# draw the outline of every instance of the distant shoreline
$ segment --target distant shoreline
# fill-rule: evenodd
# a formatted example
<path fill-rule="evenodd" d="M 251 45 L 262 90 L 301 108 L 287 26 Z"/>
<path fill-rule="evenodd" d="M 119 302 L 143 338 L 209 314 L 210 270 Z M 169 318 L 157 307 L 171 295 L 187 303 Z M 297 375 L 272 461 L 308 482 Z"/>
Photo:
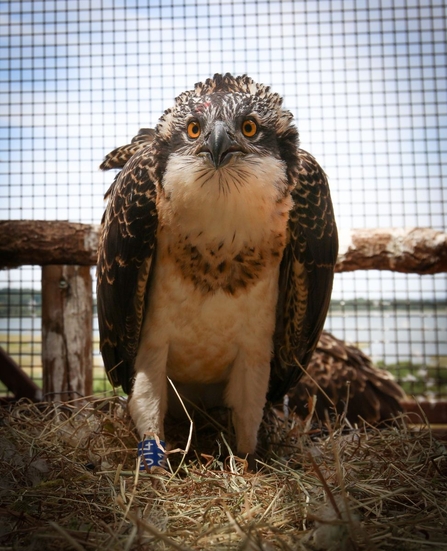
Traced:
<path fill-rule="evenodd" d="M 439 313 L 447 312 L 447 299 L 441 300 L 436 300 L 432 299 L 428 300 L 399 299 L 393 300 L 382 299 L 378 300 L 374 299 L 357 298 L 348 300 L 336 299 L 332 299 L 328 315 L 340 315 L 347 312 L 384 312 L 399 311 L 428 313 L 432 311 Z M 40 291 L 25 290 L 19 291 L 15 289 L 0 289 L 0 319 L 15 318 L 40 318 L 42 305 Z M 94 300 L 93 307 L 93 313 L 96 317 L 96 300 Z"/>

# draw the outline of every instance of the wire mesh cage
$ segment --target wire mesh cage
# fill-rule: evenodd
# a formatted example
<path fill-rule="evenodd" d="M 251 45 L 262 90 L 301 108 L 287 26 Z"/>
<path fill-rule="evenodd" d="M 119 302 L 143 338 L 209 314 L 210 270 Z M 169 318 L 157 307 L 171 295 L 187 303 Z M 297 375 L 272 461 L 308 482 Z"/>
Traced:
<path fill-rule="evenodd" d="M 105 154 L 133 137 L 140 127 L 152 127 L 178 94 L 215 73 L 247 74 L 282 95 L 287 108 L 295 115 L 302 148 L 313 153 L 328 175 L 339 228 L 427 227 L 446 230 L 446 196 L 445 192 L 447 115 L 446 70 L 446 6 L 442 0 L 296 1 L 153 1 L 53 2 L 1 1 L 1 108 L 0 219 L 65 220 L 99 224 L 104 207 L 103 196 L 114 177 L 97 169 Z M 337 336 L 355 343 L 381 365 L 393 371 L 408 393 L 438 398 L 447 396 L 447 282 L 445 274 L 418 276 L 375 271 L 336 275 L 332 307 L 325 327 Z M 39 382 L 41 377 L 40 340 L 41 268 L 27 267 L 0 272 L 0 345 Z M 94 323 L 96 340 L 94 348 L 95 391 L 106 389 Z"/>

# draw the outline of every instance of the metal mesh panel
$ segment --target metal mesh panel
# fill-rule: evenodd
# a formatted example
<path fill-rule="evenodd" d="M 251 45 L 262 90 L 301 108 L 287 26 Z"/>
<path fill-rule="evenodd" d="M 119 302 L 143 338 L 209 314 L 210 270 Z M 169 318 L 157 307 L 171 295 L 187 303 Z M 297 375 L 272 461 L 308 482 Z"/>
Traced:
<path fill-rule="evenodd" d="M 90 2 L 1 1 L 1 110 L 0 217 L 4 219 L 61 219 L 98 223 L 104 210 L 102 196 L 114 176 L 96 170 L 106 152 L 127 142 L 141 126 L 152 126 L 179 93 L 216 72 L 246 73 L 284 95 L 286 107 L 295 114 L 303 148 L 314 154 L 329 176 L 339 228 L 426 226 L 444 230 L 446 225 L 445 169 L 446 155 L 446 8 L 443 0 L 311 1 L 176 1 L 168 2 L 116 1 Z M 410 392 L 446 396 L 446 275 L 418 277 L 384 272 L 337 274 L 332 312 L 326 326 L 338 336 L 355 342 L 383 364 L 394 367 Z M 25 268 L 0 273 L 1 305 L 0 333 L 1 345 L 38 379 L 39 373 L 38 315 L 26 309 L 33 289 L 32 301 L 39 302 L 40 269 Z M 22 298 L 20 314 L 10 308 L 18 289 Z"/>

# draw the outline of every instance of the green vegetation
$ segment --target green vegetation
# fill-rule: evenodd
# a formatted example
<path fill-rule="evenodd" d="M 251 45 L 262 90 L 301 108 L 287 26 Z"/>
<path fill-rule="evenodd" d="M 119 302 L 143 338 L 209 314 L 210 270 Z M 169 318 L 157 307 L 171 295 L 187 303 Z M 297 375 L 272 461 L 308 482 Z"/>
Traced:
<path fill-rule="evenodd" d="M 432 365 L 427 366 L 406 361 L 399 362 L 395 364 L 386 364 L 381 361 L 377 362 L 377 366 L 390 372 L 408 395 L 422 396 L 423 395 L 428 396 L 432 393 L 443 396 L 447 395 L 447 357 L 441 356 L 432 360 Z"/>
<path fill-rule="evenodd" d="M 93 394 L 100 394 L 105 393 L 109 394 L 114 392 L 119 395 L 126 395 L 122 392 L 121 387 L 118 389 L 114 389 L 110 383 L 105 372 L 104 368 L 101 362 L 101 366 L 94 366 L 93 371 Z"/>
<path fill-rule="evenodd" d="M 33 289 L 24 289 L 4 288 L 0 290 L 0 318 L 17 317 L 33 317 L 41 315 L 41 304 L 42 306 L 41 292 Z"/>

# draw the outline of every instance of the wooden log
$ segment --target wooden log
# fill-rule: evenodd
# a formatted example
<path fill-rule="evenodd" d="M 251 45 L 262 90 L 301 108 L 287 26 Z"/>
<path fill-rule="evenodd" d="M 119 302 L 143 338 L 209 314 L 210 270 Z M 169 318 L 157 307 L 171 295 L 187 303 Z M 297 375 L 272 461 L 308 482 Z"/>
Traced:
<path fill-rule="evenodd" d="M 356 229 L 340 231 L 340 250 L 336 268 L 337 273 L 356 270 L 388 270 L 405 273 L 428 274 L 447 272 L 447 233 L 428 228 L 413 228 L 407 229 L 389 228 L 387 229 Z M 0 221 L 0 268 L 5 268 L 31 264 L 44 266 L 49 264 L 96 265 L 99 229 L 97 225 L 75 223 L 60 221 Z"/>
<path fill-rule="evenodd" d="M 414 273 L 422 275 L 439 273 L 447 271 L 447 233 L 427 228 L 414 228 L 408 229 L 392 228 L 390 229 L 356 229 L 339 232 L 340 244 L 336 268 L 337 273 L 358 270 L 387 270 L 405 273 Z"/>
<path fill-rule="evenodd" d="M 42 392 L 36 384 L 14 360 L 8 355 L 4 349 L 0 347 L 0 379 L 13 394 L 15 399 L 26 398 L 34 401 L 38 401 L 42 399 Z"/>
<path fill-rule="evenodd" d="M 72 265 L 96 265 L 99 226 L 95 225 L 58 221 L 11 220 L 13 221 L 0 221 L 0 268 L 9 267 L 15 267 L 23 265 L 51 265 L 55 264 Z"/>
<path fill-rule="evenodd" d="M 92 394 L 92 280 L 89 266 L 44 266 L 42 272 L 42 355 L 43 377 L 43 394 L 46 399 L 67 401 Z"/>

